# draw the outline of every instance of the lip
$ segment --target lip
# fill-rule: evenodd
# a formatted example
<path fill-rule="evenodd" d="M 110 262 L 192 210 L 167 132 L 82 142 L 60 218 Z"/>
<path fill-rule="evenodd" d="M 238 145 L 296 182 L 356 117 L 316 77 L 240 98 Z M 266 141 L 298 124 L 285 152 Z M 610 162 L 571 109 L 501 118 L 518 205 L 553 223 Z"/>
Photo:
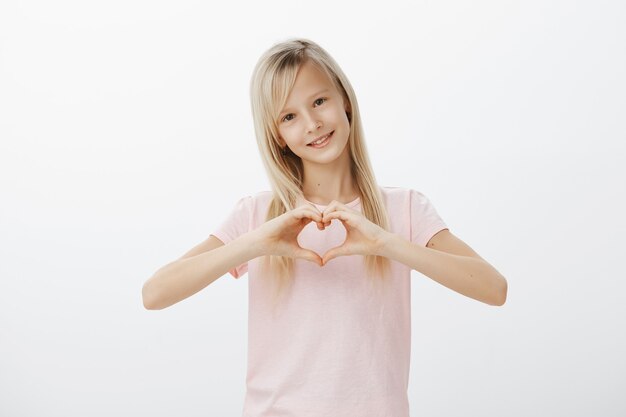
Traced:
<path fill-rule="evenodd" d="M 330 135 L 331 137 L 334 132 L 334 130 L 326 134 L 322 135 L 308 143 L 307 146 L 310 145 L 314 142 L 324 137 Z"/>

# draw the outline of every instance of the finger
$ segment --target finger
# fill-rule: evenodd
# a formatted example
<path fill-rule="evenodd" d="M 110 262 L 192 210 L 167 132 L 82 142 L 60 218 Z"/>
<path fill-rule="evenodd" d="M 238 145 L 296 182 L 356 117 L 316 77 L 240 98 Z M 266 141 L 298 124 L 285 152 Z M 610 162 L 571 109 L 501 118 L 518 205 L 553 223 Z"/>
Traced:
<path fill-rule="evenodd" d="M 314 263 L 320 266 L 323 264 L 321 257 L 315 252 L 310 250 L 302 249 L 296 253 L 296 257 L 301 258 Z"/>
<path fill-rule="evenodd" d="M 322 220 L 321 214 L 305 206 L 303 206 L 293 210 L 293 217 L 298 221 L 302 223 L 303 219 L 308 219 L 303 224 L 306 225 L 312 221 L 316 221 L 318 229 L 323 230 L 325 226 Z"/>
<path fill-rule="evenodd" d="M 333 211 L 336 203 L 336 201 L 334 200 L 326 206 L 324 210 L 321 211 L 321 214 L 324 219 L 325 214 L 330 212 Z"/>
<path fill-rule="evenodd" d="M 353 213 L 348 212 L 340 210 L 339 210 L 329 213 L 324 216 L 324 222 L 328 222 L 329 224 L 332 219 L 338 219 L 342 221 L 346 222 L 350 225 L 354 225 L 355 221 Z"/>
<path fill-rule="evenodd" d="M 321 214 L 323 219 L 329 213 L 333 212 L 333 211 L 337 210 L 338 204 L 341 204 L 334 200 L 322 211 L 322 213 Z"/>
<path fill-rule="evenodd" d="M 300 219 L 297 224 L 298 225 L 298 229 L 303 228 L 309 224 L 312 220 L 309 218 L 305 217 L 305 218 Z"/>
<path fill-rule="evenodd" d="M 314 220 L 317 222 L 322 222 L 322 215 L 317 210 L 310 206 L 305 205 L 293 210 L 296 217 L 300 219 L 306 217 Z"/>
<path fill-rule="evenodd" d="M 339 256 L 343 256 L 348 254 L 345 246 L 341 246 L 335 247 L 328 250 L 323 256 L 322 261 L 322 265 L 326 265 L 329 261 Z"/>
<path fill-rule="evenodd" d="M 321 214 L 313 214 L 312 217 L 308 217 L 310 220 L 315 222 L 318 229 L 320 230 L 324 230 L 325 226 L 325 225 L 322 218 L 321 219 Z M 308 224 L 308 223 L 309 222 L 305 223 Z"/>
<path fill-rule="evenodd" d="M 348 212 L 352 213 L 357 211 L 352 210 L 344 205 L 344 204 L 334 201 L 320 214 L 322 214 L 322 218 L 325 220 L 328 216 L 331 213 L 339 211 L 344 212 Z"/>
<path fill-rule="evenodd" d="M 317 213 L 310 213 L 310 216 L 304 215 L 306 216 L 302 217 L 307 219 L 304 223 L 306 226 L 309 222 L 313 221 L 315 222 L 317 227 L 319 230 L 323 230 L 326 226 L 323 221 L 321 217 L 321 214 Z"/>
<path fill-rule="evenodd" d="M 317 228 L 320 230 L 324 230 L 327 225 L 323 222 L 321 213 L 319 211 L 316 207 L 307 204 L 300 207 L 299 209 L 302 209 L 304 213 L 309 213 L 310 215 L 309 219 L 310 218 L 316 222 L 317 224 Z"/>
<path fill-rule="evenodd" d="M 303 207 L 307 207 L 313 209 L 313 211 L 320 214 L 321 216 L 321 211 L 315 205 L 311 203 L 307 203 L 303 205 Z"/>

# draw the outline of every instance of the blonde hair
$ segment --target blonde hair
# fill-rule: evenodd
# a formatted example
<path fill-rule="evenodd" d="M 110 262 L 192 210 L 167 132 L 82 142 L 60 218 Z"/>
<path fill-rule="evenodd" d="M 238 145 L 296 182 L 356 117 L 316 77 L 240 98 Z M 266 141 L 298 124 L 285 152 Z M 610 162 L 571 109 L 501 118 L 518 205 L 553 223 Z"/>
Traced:
<path fill-rule="evenodd" d="M 362 212 L 365 217 L 385 230 L 389 230 L 387 212 L 368 157 L 356 96 L 349 81 L 335 60 L 322 48 L 313 41 L 303 38 L 292 38 L 285 41 L 275 44 L 262 55 L 255 66 L 250 83 L 250 95 L 253 120 L 257 142 L 272 188 L 273 196 L 266 217 L 266 222 L 295 208 L 297 199 L 302 197 L 303 167 L 301 158 L 292 152 L 282 155 L 278 132 L 277 119 L 295 82 L 297 72 L 301 65 L 309 61 L 323 72 L 342 95 L 348 109 L 346 113 L 350 124 L 349 141 L 350 171 L 361 199 Z M 294 260 L 288 257 L 269 255 L 261 259 L 261 268 L 275 277 L 278 284 L 275 296 L 292 280 Z M 391 262 L 383 256 L 367 255 L 365 259 L 366 270 L 369 276 L 384 279 Z"/>

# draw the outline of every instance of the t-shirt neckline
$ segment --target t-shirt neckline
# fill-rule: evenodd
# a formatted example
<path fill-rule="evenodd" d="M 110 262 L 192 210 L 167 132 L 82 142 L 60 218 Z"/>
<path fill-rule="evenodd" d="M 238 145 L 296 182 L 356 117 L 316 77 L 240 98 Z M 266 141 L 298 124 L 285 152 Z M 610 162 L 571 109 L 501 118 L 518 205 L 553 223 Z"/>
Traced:
<path fill-rule="evenodd" d="M 349 207 L 353 207 L 357 205 L 360 201 L 360 197 L 357 197 L 356 199 L 348 203 L 344 203 L 345 206 Z M 324 208 L 328 206 L 328 204 L 320 204 L 312 202 L 303 197 L 304 201 L 311 204 L 315 205 L 316 207 L 320 207 Z"/>

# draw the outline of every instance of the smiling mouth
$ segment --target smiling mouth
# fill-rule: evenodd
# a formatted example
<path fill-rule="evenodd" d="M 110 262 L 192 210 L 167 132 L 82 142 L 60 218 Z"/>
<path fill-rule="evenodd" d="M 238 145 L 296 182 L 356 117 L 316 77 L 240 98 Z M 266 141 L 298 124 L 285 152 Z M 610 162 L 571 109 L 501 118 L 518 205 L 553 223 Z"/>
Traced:
<path fill-rule="evenodd" d="M 324 138 L 315 142 L 312 142 L 306 145 L 309 146 L 316 147 L 324 145 L 328 142 L 333 135 L 334 134 L 334 130 L 327 135 L 323 137 Z"/>

